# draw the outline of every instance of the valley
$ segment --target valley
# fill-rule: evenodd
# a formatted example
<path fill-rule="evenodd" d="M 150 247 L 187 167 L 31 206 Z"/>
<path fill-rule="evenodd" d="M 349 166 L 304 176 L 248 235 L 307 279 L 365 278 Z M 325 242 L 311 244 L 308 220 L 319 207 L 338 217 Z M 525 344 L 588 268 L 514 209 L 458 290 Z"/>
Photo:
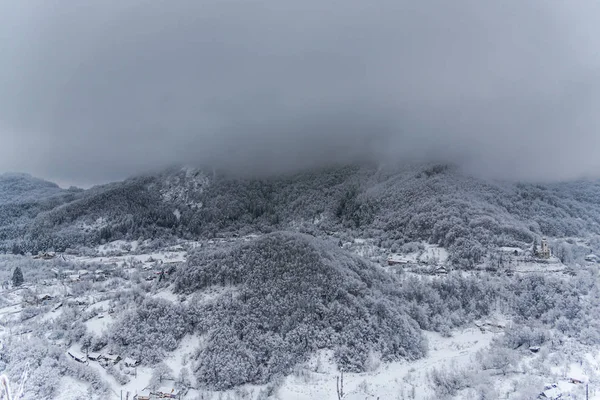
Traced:
<path fill-rule="evenodd" d="M 66 194 L 55 188 L 34 203 L 44 211 L 3 222 L 6 253 L 0 256 L 0 330 L 2 368 L 14 391 L 22 391 L 23 399 L 143 399 L 174 398 L 187 400 L 338 399 L 485 399 L 584 398 L 600 398 L 599 267 L 596 205 L 583 196 L 567 201 L 565 188 L 510 188 L 503 183 L 477 182 L 448 169 L 424 167 L 391 173 L 349 168 L 267 181 L 232 181 L 186 169 Z M 17 199 L 8 196 L 0 211 L 30 209 L 32 198 L 22 195 L 32 188 L 27 186 Z M 575 201 L 588 208 L 586 221 L 571 216 Z M 536 200 L 536 219 L 528 219 L 531 193 L 547 193 Z M 521 201 L 506 202 L 514 189 Z M 24 236 L 6 234 L 17 228 Z M 494 201 L 486 192 L 497 192 Z"/>
<path fill-rule="evenodd" d="M 170 243 L 116 241 L 99 246 L 86 254 L 55 253 L 36 260 L 30 256 L 2 256 L 2 265 L 22 265 L 25 281 L 22 287 L 2 289 L 0 316 L 3 346 L 18 346 L 34 340 L 54 349 L 58 363 L 71 364 L 90 370 L 82 376 L 56 374 L 57 385 L 51 389 L 45 386 L 29 387 L 36 375 L 46 366 L 36 364 L 35 357 L 21 370 L 28 393 L 52 391 L 55 399 L 90 397 L 111 399 L 145 397 L 157 399 L 168 390 L 179 399 L 252 399 L 256 398 L 305 399 L 337 399 L 336 382 L 341 373 L 332 350 L 320 350 L 290 369 L 288 374 L 268 384 L 244 384 L 233 389 L 214 391 L 199 387 L 193 380 L 194 355 L 206 339 L 199 333 L 186 333 L 171 350 L 162 353 L 158 364 L 141 363 L 130 357 L 126 346 L 123 353 L 114 352 L 104 342 L 114 323 L 139 302 L 120 300 L 127 292 L 175 304 L 190 305 L 190 295 L 175 293 L 174 270 L 186 267 L 188 252 L 213 251 L 259 240 L 261 235 L 253 234 L 247 236 L 195 241 L 180 240 Z M 455 399 L 470 399 L 475 397 L 520 399 L 533 398 L 554 383 L 564 396 L 583 398 L 583 385 L 570 383 L 571 376 L 584 376 L 586 384 L 592 384 L 591 399 L 596 398 L 595 382 L 599 379 L 600 347 L 583 345 L 573 338 L 559 338 L 547 331 L 544 341 L 529 342 L 507 355 L 501 339 L 514 323 L 510 310 L 497 303 L 484 318 L 436 329 L 439 333 L 424 331 L 428 353 L 420 360 L 383 362 L 377 353 L 370 353 L 364 372 L 344 372 L 344 399 L 431 399 L 451 393 Z M 363 238 L 341 244 L 341 248 L 378 265 L 381 270 L 400 279 L 416 279 L 423 282 L 448 280 L 457 275 L 479 280 L 499 274 L 490 270 L 453 271 L 448 263 L 445 249 L 423 243 L 417 244 L 414 252 L 390 256 Z M 500 279 L 507 280 L 543 274 L 559 280 L 575 279 L 560 262 L 524 262 L 510 252 L 505 261 L 512 266 L 513 276 Z M 233 288 L 217 286 L 199 290 L 203 302 L 211 302 L 236 293 Z M 449 270 L 440 275 L 432 266 L 446 266 Z M 590 263 L 588 267 L 598 275 L 598 268 Z M 534 345 L 541 349 L 534 353 L 528 348 Z M 486 361 L 489 356 L 508 359 Z M 120 358 L 116 365 L 109 359 L 115 356 Z M 133 328 L 144 334 L 144 325 Z M 500 364 L 490 370 L 487 362 Z M 166 370 L 162 379 L 156 371 Z M 508 363 L 506 371 L 501 371 L 504 362 Z"/>

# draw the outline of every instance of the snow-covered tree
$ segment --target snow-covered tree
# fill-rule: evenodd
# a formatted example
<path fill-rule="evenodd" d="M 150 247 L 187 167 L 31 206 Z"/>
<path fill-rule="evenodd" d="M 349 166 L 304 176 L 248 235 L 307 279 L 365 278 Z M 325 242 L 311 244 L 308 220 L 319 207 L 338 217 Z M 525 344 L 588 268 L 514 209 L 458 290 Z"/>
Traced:
<path fill-rule="evenodd" d="M 24 283 L 24 279 L 23 274 L 20 267 L 17 266 L 14 270 L 12 277 L 12 280 L 13 286 L 17 287 L 22 285 Z"/>

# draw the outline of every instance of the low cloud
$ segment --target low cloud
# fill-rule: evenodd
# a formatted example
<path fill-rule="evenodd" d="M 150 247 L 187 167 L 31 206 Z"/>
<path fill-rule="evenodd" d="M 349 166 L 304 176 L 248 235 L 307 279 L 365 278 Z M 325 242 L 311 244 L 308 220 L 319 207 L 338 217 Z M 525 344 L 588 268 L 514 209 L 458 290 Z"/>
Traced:
<path fill-rule="evenodd" d="M 473 172 L 504 179 L 554 180 L 600 176 L 600 129 L 599 102 L 600 33 L 595 16 L 600 15 L 600 3 L 589 0 L 573 5 L 562 1 L 522 2 L 440 1 L 357 0 L 257 1 L 93 1 L 65 7 L 57 0 L 0 4 L 0 87 L 0 170 L 25 171 L 47 178 L 84 185 L 117 179 L 174 164 L 208 164 L 236 172 L 268 174 L 336 163 L 361 161 L 454 162 Z"/>

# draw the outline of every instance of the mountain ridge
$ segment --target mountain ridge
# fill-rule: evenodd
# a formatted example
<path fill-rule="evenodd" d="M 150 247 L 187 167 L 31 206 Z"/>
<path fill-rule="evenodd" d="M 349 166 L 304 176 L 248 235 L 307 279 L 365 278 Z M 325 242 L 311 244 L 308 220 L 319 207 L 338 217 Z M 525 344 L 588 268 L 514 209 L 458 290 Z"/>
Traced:
<path fill-rule="evenodd" d="M 331 168 L 269 178 L 241 178 L 187 168 L 166 170 L 158 174 L 140 176 L 79 191 L 65 191 L 54 186 L 54 192 L 27 205 L 0 205 L 0 216 L 8 210 L 30 210 L 27 216 L 19 219 L 18 230 L 10 229 L 15 219 L 6 218 L 0 229 L 0 248 L 8 251 L 16 245 L 24 251 L 64 250 L 68 247 L 91 246 L 106 241 L 144 237 L 192 238 L 282 230 L 296 231 L 322 236 L 373 238 L 390 251 L 412 241 L 425 241 L 449 248 L 452 263 L 471 268 L 494 248 L 505 246 L 523 247 L 544 236 L 559 238 L 586 237 L 600 234 L 600 182 L 587 181 L 547 184 L 530 184 L 484 180 L 467 175 L 449 165 L 428 165 L 394 170 L 369 166 L 351 166 Z"/>

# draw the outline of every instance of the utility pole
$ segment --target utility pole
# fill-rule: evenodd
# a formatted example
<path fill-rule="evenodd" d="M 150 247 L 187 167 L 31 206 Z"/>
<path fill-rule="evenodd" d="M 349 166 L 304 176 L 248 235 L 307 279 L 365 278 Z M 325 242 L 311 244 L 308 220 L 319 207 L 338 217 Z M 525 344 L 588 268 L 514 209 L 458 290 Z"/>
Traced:
<path fill-rule="evenodd" d="M 586 400 L 589 400 L 589 384 L 586 383 Z"/>

